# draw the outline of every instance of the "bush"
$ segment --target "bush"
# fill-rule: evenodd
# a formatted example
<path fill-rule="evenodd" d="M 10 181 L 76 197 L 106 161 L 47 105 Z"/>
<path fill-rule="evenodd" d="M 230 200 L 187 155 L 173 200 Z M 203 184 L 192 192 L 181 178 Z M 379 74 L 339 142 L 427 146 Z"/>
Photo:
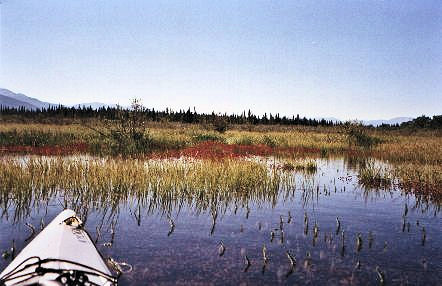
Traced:
<path fill-rule="evenodd" d="M 228 127 L 228 123 L 226 119 L 219 116 L 215 118 L 213 124 L 214 130 L 220 133 L 222 133 L 226 132 Z"/>
<path fill-rule="evenodd" d="M 117 111 L 115 120 L 112 120 L 108 126 L 110 136 L 112 153 L 124 155 L 132 155 L 146 153 L 150 151 L 152 146 L 153 140 L 149 135 L 146 127 L 144 113 L 145 109 L 139 99 L 132 99 L 131 109 L 128 110 L 119 108 Z"/>
<path fill-rule="evenodd" d="M 383 142 L 378 138 L 368 134 L 363 126 L 359 124 L 350 124 L 348 125 L 347 126 L 347 139 L 350 146 L 356 146 L 365 148 L 369 149 Z"/>

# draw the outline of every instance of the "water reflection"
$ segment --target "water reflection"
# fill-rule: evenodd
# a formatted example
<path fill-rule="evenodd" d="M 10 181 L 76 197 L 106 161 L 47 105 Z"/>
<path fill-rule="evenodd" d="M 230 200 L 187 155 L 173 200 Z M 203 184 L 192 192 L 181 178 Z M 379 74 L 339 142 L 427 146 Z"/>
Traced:
<path fill-rule="evenodd" d="M 134 272 L 122 276 L 121 285 L 154 283 L 159 284 L 254 284 L 323 284 L 334 285 L 367 284 L 375 285 L 384 282 L 391 284 L 435 285 L 441 281 L 442 241 L 442 224 L 439 216 L 440 206 L 422 198 L 402 194 L 400 190 L 361 188 L 358 179 L 358 164 L 349 167 L 345 159 L 319 160 L 316 174 L 290 173 L 290 180 L 278 186 L 278 190 L 252 192 L 192 192 L 142 192 L 107 194 L 80 192 L 67 189 L 33 190 L 30 196 L 1 192 L 0 250 L 8 250 L 15 239 L 17 251 L 24 246 L 30 231 L 25 223 L 33 224 L 37 233 L 42 219 L 45 224 L 64 208 L 73 208 L 86 223 L 86 227 L 105 256 L 128 262 L 134 266 Z M 10 261 L 9 257 L 0 262 L 1 269 Z"/>

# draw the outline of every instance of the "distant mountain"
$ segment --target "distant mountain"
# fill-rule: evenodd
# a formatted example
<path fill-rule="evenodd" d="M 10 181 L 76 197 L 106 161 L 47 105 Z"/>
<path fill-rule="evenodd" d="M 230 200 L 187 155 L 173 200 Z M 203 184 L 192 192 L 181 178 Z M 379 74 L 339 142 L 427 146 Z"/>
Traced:
<path fill-rule="evenodd" d="M 394 125 L 397 124 L 401 124 L 401 123 L 413 120 L 413 118 L 407 117 L 397 117 L 387 120 L 373 120 L 363 121 L 364 126 L 365 125 L 369 125 L 378 126 L 384 124 Z"/>
<path fill-rule="evenodd" d="M 15 93 L 7 89 L 0 88 L 0 105 L 12 107 L 16 108 L 19 107 L 24 107 L 27 109 L 35 109 L 39 108 L 39 109 L 51 107 L 56 107 L 60 104 L 55 104 L 41 101 L 35 98 L 30 97 L 20 93 Z M 117 104 L 108 104 L 97 102 L 93 102 L 89 103 L 83 103 L 72 105 L 74 107 L 91 107 L 94 109 L 98 109 L 102 107 L 108 107 L 113 108 L 117 107 Z"/>
<path fill-rule="evenodd" d="M 10 97 L 0 94 L 0 106 L 6 106 L 14 108 L 18 108 L 23 107 L 27 109 L 35 109 L 37 108 L 33 105 Z"/>
<path fill-rule="evenodd" d="M 19 93 L 15 93 L 7 89 L 4 89 L 0 88 L 0 94 L 4 97 L 1 102 L 0 100 L 0 105 L 8 106 L 13 107 L 18 107 L 22 106 L 28 109 L 47 108 L 51 106 L 55 107 L 59 105 L 46 102 L 41 101 L 35 98 L 29 97 L 23 94 Z M 11 99 L 17 101 L 14 105 L 12 101 L 8 100 Z M 19 104 L 18 106 L 16 105 L 15 104 Z"/>

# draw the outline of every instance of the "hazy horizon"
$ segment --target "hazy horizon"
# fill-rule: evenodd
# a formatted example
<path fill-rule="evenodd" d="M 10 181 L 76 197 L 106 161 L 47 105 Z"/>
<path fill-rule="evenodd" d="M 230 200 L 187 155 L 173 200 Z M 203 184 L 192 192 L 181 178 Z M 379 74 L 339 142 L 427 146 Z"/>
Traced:
<path fill-rule="evenodd" d="M 48 102 L 70 104 L 93 102 L 128 105 L 130 98 L 141 98 L 145 106 L 157 109 L 171 108 L 176 110 L 196 107 L 199 112 L 239 113 L 249 109 L 257 114 L 270 113 L 290 116 L 298 114 L 308 117 L 335 117 L 341 119 L 383 119 L 441 114 L 442 108 L 442 5 L 437 1 L 402 2 L 359 1 L 237 2 L 207 3 L 203 1 L 156 3 L 113 1 L 15 1 L 7 0 L 0 3 L 1 43 L 0 52 L 1 68 L 0 87 Z"/>

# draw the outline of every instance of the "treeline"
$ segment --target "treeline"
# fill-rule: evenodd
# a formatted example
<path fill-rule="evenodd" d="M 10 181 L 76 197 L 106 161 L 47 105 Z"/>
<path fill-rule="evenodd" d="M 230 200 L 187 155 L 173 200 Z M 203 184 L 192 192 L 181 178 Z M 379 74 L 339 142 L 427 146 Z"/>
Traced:
<path fill-rule="evenodd" d="M 192 112 L 191 109 L 185 110 L 174 111 L 168 108 L 164 111 L 160 111 L 153 109 L 144 108 L 141 112 L 143 117 L 147 120 L 156 121 L 165 121 L 187 123 L 211 123 L 218 124 L 222 123 L 229 124 L 251 124 L 256 125 L 260 124 L 267 125 L 293 125 L 316 126 L 333 126 L 343 124 L 340 122 L 335 122 L 323 119 L 320 120 L 297 116 L 288 117 L 279 115 L 279 113 L 275 114 L 267 113 L 262 116 L 255 115 L 250 111 L 239 114 L 215 114 L 213 111 L 211 114 L 197 113 L 195 109 Z M 23 107 L 19 108 L 13 108 L 4 106 L 0 106 L 0 114 L 25 118 L 35 120 L 50 118 L 53 119 L 85 119 L 92 118 L 113 120 L 119 118 L 121 112 L 130 112 L 128 110 L 112 107 L 103 107 L 98 109 L 94 109 L 90 107 L 66 107 L 61 105 L 59 106 L 30 110 Z"/>
<path fill-rule="evenodd" d="M 423 115 L 421 116 L 416 118 L 410 121 L 404 122 L 400 124 L 388 125 L 390 124 L 383 124 L 379 126 L 378 127 L 378 128 L 385 129 L 406 129 L 404 128 L 413 129 L 442 129 L 442 115 L 436 115 L 432 117 L 433 118 Z"/>
<path fill-rule="evenodd" d="M 165 121 L 187 123 L 206 123 L 219 125 L 222 130 L 222 125 L 231 124 L 274 125 L 292 125 L 315 126 L 340 126 L 349 124 L 349 122 L 345 122 L 320 119 L 310 119 L 305 117 L 295 116 L 289 117 L 276 114 L 266 113 L 262 116 L 255 115 L 250 111 L 239 114 L 215 114 L 213 111 L 211 114 L 199 113 L 194 109 L 174 111 L 168 108 L 162 112 L 154 109 L 143 108 L 141 114 L 146 120 L 155 121 Z M 130 112 L 129 109 L 124 109 L 113 107 L 103 107 L 96 109 L 89 107 L 78 107 L 52 106 L 47 108 L 30 110 L 23 107 L 15 108 L 0 105 L 0 120 L 3 115 L 18 118 L 38 121 L 47 119 L 58 120 L 88 119 L 92 118 L 113 120 L 118 119 L 122 112 Z M 442 115 L 437 115 L 430 117 L 423 115 L 405 123 L 391 125 L 387 124 L 383 124 L 375 128 L 384 129 L 404 129 L 406 128 L 419 129 L 425 128 L 430 129 L 442 129 Z"/>

